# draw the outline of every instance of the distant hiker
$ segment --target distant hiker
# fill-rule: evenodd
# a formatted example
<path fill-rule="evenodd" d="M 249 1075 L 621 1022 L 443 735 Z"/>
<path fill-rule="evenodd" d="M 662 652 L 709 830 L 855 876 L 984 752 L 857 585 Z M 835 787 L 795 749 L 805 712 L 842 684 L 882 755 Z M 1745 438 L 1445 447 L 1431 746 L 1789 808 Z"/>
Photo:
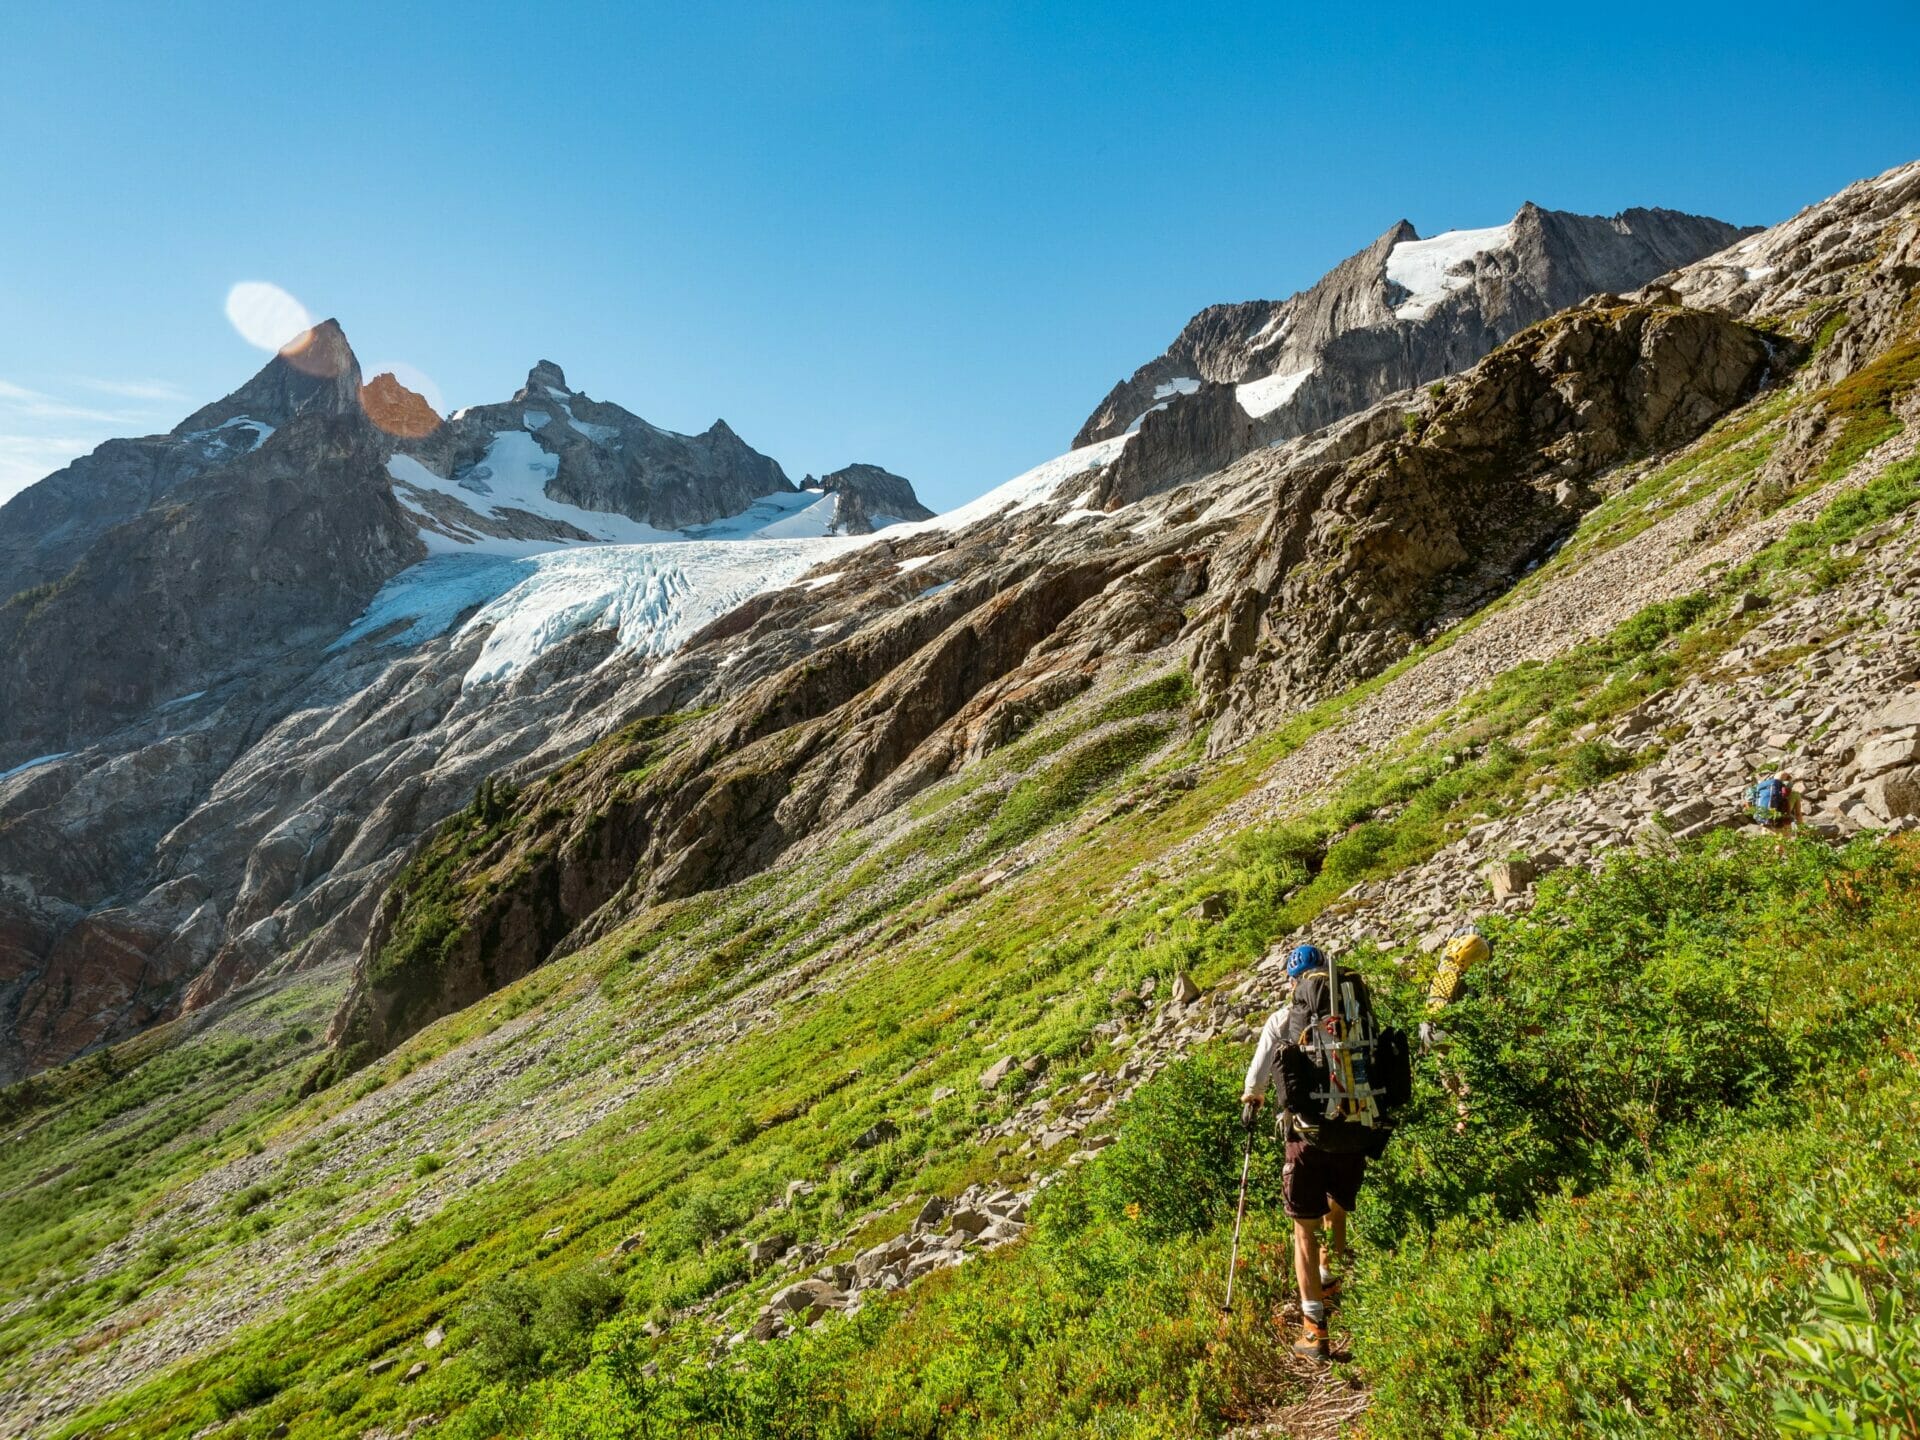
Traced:
<path fill-rule="evenodd" d="M 1788 775 L 1782 773 L 1761 779 L 1750 788 L 1747 799 L 1751 816 L 1755 823 L 1784 838 L 1801 822 L 1802 798 Z"/>
<path fill-rule="evenodd" d="M 1288 957 L 1289 1003 L 1270 1017 L 1262 1031 L 1243 1089 L 1242 1123 L 1251 1131 L 1270 1083 L 1279 1076 L 1286 1161 L 1283 1177 L 1283 1206 L 1294 1225 L 1294 1262 L 1302 1299 L 1303 1330 L 1293 1352 L 1310 1358 L 1327 1358 L 1326 1306 L 1340 1285 L 1333 1266 L 1349 1263 L 1345 1220 L 1357 1202 L 1369 1154 L 1381 1153 L 1388 1130 L 1387 1110 L 1403 1099 L 1410 1082 L 1404 1034 L 1376 1031 L 1365 982 L 1351 971 L 1338 971 L 1317 945 L 1301 944 Z M 1322 1222 L 1328 1243 L 1322 1253 Z"/>

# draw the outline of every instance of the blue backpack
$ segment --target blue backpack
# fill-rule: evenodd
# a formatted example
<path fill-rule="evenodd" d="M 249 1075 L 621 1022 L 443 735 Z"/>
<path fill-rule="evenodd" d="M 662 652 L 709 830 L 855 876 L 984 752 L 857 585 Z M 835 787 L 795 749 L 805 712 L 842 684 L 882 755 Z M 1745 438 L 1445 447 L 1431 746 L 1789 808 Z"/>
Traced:
<path fill-rule="evenodd" d="M 1757 783 L 1750 792 L 1749 799 L 1754 820 L 1762 824 L 1777 824 L 1790 818 L 1791 792 L 1787 784 L 1778 777 L 1769 777 Z"/>

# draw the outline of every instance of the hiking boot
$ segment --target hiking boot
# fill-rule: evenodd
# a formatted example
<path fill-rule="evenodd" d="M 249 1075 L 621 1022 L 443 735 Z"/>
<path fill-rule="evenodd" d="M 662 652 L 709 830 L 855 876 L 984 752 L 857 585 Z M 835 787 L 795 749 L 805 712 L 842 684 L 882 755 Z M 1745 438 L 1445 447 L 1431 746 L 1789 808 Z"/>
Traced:
<path fill-rule="evenodd" d="M 1291 1348 L 1296 1356 L 1323 1361 L 1329 1359 L 1329 1345 L 1325 1326 L 1303 1318 L 1301 1335 Z"/>

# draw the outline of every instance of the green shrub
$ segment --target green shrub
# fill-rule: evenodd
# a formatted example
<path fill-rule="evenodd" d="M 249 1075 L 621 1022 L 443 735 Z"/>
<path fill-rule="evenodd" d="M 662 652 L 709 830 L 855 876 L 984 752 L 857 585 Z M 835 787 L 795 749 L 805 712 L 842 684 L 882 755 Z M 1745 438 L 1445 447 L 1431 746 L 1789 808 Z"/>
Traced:
<path fill-rule="evenodd" d="M 1183 670 L 1177 670 L 1123 691 L 1106 702 L 1095 713 L 1091 723 L 1099 725 L 1122 719 L 1134 718 L 1182 709 L 1191 702 L 1194 693 L 1190 676 Z"/>
<path fill-rule="evenodd" d="M 413 1175 L 417 1178 L 424 1178 L 431 1175 L 441 1169 L 445 1163 L 443 1159 L 437 1155 L 431 1154 L 425 1154 L 416 1159 L 412 1168 Z"/>
<path fill-rule="evenodd" d="M 281 1382 L 276 1372 L 264 1363 L 254 1362 L 244 1366 L 229 1379 L 215 1386 L 209 1394 L 209 1402 L 217 1419 L 224 1421 L 246 1410 L 255 1408 L 281 1391 Z"/>
<path fill-rule="evenodd" d="M 234 1216 L 243 1216 L 272 1199 L 272 1191 L 264 1185 L 254 1184 L 236 1193 L 229 1202 L 229 1209 Z"/>
<path fill-rule="evenodd" d="M 1570 784 L 1578 788 L 1592 786 L 1632 768 L 1635 759 L 1631 753 L 1607 741 L 1595 739 L 1577 745 L 1562 763 L 1562 773 Z"/>
<path fill-rule="evenodd" d="M 1094 1222 L 1130 1223 L 1145 1237 L 1156 1240 L 1208 1232 L 1233 1212 L 1237 1196 L 1245 1137 L 1238 1122 L 1245 1056 L 1212 1050 L 1172 1063 L 1153 1083 L 1140 1089 L 1117 1113 L 1116 1139 L 1098 1159 L 1046 1193 L 1037 1221 L 1045 1233 L 1064 1235 Z M 1275 1199 L 1273 1144 L 1263 1127 L 1259 1173 L 1253 1186 L 1256 1204 Z"/>
<path fill-rule="evenodd" d="M 622 1294 L 600 1266 L 589 1265 L 560 1270 L 537 1280 L 513 1271 L 487 1282 L 461 1315 L 472 1364 L 487 1379 L 510 1381 L 526 1380 L 543 1371 L 569 1371 L 584 1362 L 592 1331 L 619 1307 Z"/>

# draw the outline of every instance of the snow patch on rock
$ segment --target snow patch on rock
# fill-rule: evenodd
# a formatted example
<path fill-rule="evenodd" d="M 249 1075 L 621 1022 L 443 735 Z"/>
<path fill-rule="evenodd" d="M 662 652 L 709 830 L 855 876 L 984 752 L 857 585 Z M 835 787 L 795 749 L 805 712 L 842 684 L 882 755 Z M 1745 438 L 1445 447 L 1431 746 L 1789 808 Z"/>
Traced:
<path fill-rule="evenodd" d="M 1400 320 L 1424 320 L 1446 296 L 1470 284 L 1471 275 L 1458 273 L 1479 255 L 1510 246 L 1514 227 L 1510 224 L 1480 229 L 1450 231 L 1426 240 L 1401 241 L 1392 248 L 1386 262 L 1386 278 L 1411 293 L 1392 313 Z"/>
<path fill-rule="evenodd" d="M 1236 386 L 1236 399 L 1243 411 L 1251 417 L 1260 418 L 1278 409 L 1287 402 L 1306 380 L 1315 372 L 1313 366 L 1299 371 L 1277 373 Z"/>

